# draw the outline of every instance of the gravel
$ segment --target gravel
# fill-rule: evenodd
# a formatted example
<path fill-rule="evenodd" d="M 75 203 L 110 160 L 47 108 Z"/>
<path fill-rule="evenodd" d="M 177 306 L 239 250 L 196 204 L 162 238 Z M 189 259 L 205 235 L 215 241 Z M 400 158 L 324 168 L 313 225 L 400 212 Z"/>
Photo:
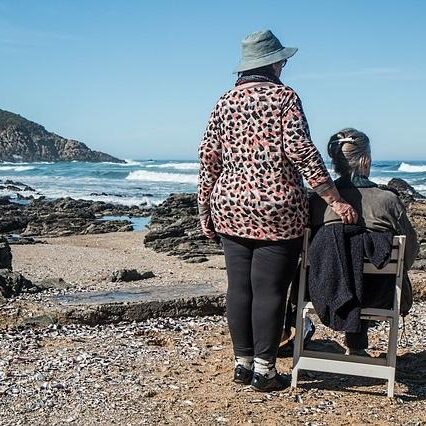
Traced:
<path fill-rule="evenodd" d="M 225 318 L 218 316 L 202 318 L 158 319 L 138 323 L 97 326 L 70 325 L 64 326 L 53 325 L 43 328 L 28 328 L 0 333 L 0 425 L 50 424 L 107 425 L 178 424 L 295 423 L 308 425 L 365 423 L 370 422 L 384 424 L 425 424 L 426 380 L 400 379 L 396 389 L 397 398 L 393 400 L 385 398 L 385 382 L 369 379 L 308 373 L 303 376 L 298 389 L 262 394 L 232 383 L 232 353 Z M 407 341 L 399 349 L 401 368 L 407 353 L 421 363 L 425 352 L 426 320 L 426 303 L 416 304 L 406 322 Z M 371 353 L 375 354 L 384 348 L 385 327 L 379 326 L 372 330 Z M 316 340 L 335 336 L 341 342 L 341 336 L 317 324 Z M 288 374 L 291 369 L 291 359 L 279 359 L 279 368 Z M 417 368 L 410 363 L 418 379 L 426 371 Z"/>

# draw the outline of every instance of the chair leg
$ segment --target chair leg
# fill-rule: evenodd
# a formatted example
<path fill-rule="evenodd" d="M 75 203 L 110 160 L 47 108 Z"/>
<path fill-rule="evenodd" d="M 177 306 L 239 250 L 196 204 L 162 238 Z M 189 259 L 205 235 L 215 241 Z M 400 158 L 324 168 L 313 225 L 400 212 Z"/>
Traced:
<path fill-rule="evenodd" d="M 387 361 L 387 365 L 392 368 L 392 377 L 388 379 L 388 397 L 393 397 L 394 395 L 395 374 L 396 362 L 397 345 L 398 333 L 398 324 L 399 320 L 398 316 L 396 316 L 390 320 L 390 329 L 388 345 Z"/>
<path fill-rule="evenodd" d="M 296 388 L 297 387 L 298 373 L 298 368 L 296 367 L 294 367 L 292 373 L 292 377 L 291 386 L 292 388 Z"/>
<path fill-rule="evenodd" d="M 303 311 L 298 309 L 297 313 L 296 326 L 296 332 L 294 341 L 293 358 L 293 368 L 296 366 L 299 360 L 301 354 L 303 350 L 303 336 L 304 326 L 305 320 Z"/>
<path fill-rule="evenodd" d="M 394 396 L 394 390 L 395 378 L 393 374 L 393 377 L 389 379 L 388 380 L 388 387 L 387 396 L 391 398 L 395 397 Z"/>

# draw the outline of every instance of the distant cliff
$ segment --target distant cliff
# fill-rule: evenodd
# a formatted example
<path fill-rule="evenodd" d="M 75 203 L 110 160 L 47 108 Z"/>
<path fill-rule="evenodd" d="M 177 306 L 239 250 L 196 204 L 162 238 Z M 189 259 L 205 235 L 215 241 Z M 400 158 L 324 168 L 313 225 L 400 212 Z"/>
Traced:
<path fill-rule="evenodd" d="M 17 114 L 0 109 L 0 161 L 15 162 L 58 161 L 70 161 L 74 160 L 78 161 L 97 162 L 115 162 L 120 163 L 124 161 L 99 151 L 94 151 L 90 149 L 84 144 L 75 140 L 67 139 L 53 133 L 49 132 L 42 126 L 26 119 Z"/>

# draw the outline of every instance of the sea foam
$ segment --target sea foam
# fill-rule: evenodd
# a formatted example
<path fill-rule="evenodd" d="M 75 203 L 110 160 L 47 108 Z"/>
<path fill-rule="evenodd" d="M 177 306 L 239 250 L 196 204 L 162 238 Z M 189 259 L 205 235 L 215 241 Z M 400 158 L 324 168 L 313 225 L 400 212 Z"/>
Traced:
<path fill-rule="evenodd" d="M 406 163 L 402 162 L 399 167 L 398 170 L 398 171 L 402 172 L 411 173 L 417 173 L 426 172 L 426 165 L 413 165 Z"/>
<path fill-rule="evenodd" d="M 0 165 L 0 172 L 3 171 L 13 171 L 18 172 L 27 171 L 35 169 L 35 167 L 33 166 L 4 166 Z"/>
<path fill-rule="evenodd" d="M 143 170 L 131 171 L 126 178 L 128 180 L 143 181 L 166 182 L 184 183 L 197 185 L 198 180 L 198 176 L 194 174 L 165 173 L 159 172 L 155 172 Z"/>
<path fill-rule="evenodd" d="M 181 163 L 177 163 L 171 162 L 169 163 L 162 164 L 156 165 L 152 164 L 150 165 L 146 165 L 147 168 L 169 168 L 179 170 L 198 170 L 199 168 L 199 163 L 195 162 Z"/>

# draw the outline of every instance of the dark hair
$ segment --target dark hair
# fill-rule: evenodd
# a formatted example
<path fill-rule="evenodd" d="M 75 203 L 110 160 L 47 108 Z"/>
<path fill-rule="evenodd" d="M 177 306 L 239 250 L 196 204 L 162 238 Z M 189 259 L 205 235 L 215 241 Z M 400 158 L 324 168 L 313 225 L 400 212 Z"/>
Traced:
<path fill-rule="evenodd" d="M 255 75 L 259 75 L 263 76 L 272 77 L 270 78 L 276 77 L 273 66 L 273 64 L 270 64 L 265 66 L 240 72 L 238 73 L 238 77 L 245 77 Z"/>
<path fill-rule="evenodd" d="M 342 176 L 353 176 L 357 174 L 361 166 L 361 159 L 370 158 L 371 154 L 369 138 L 364 133 L 352 128 L 346 128 L 331 136 L 327 147 L 328 149 L 328 155 L 331 157 L 333 166 L 336 173 Z"/>

